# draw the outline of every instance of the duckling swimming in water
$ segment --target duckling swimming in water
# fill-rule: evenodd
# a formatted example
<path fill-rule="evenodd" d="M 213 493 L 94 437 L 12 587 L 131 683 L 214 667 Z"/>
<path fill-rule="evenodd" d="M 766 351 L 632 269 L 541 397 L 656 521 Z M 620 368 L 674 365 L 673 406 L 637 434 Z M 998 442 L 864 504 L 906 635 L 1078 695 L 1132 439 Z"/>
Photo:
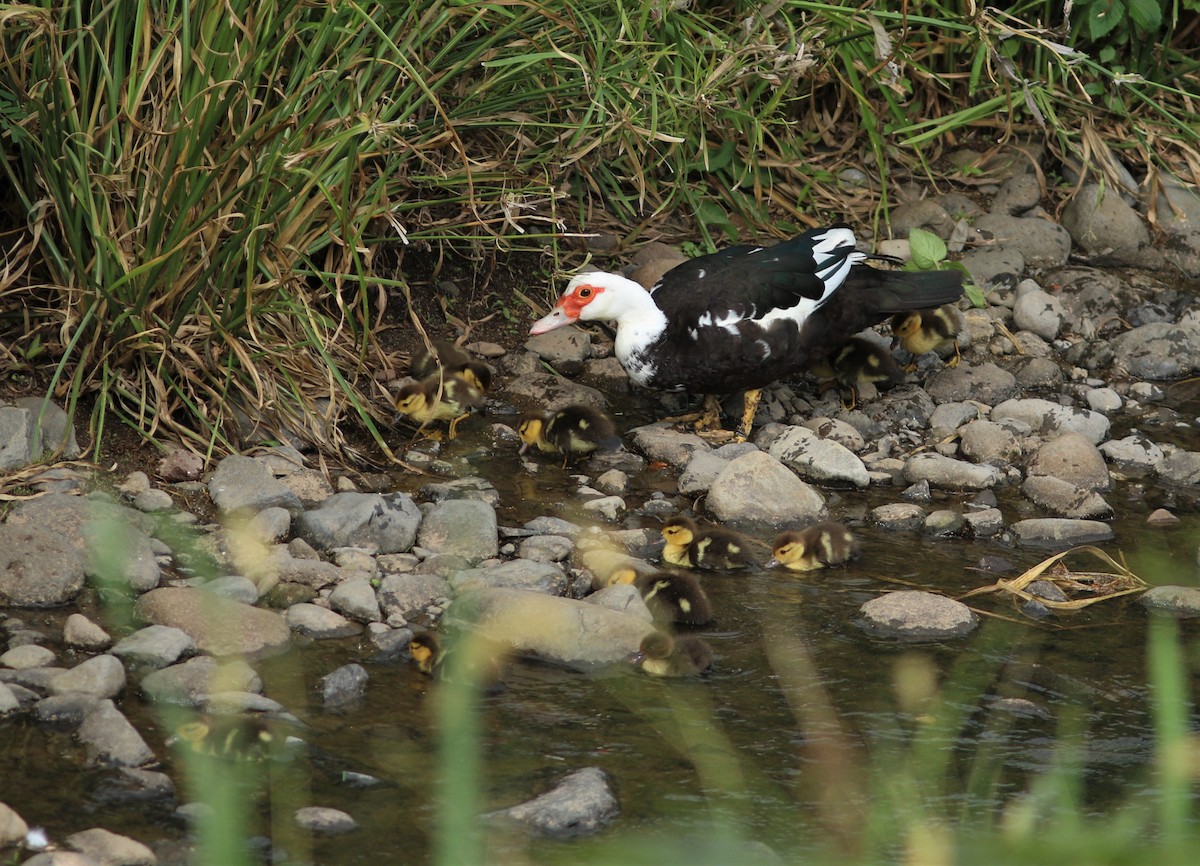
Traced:
<path fill-rule="evenodd" d="M 799 531 L 782 532 L 776 539 L 773 546 L 773 557 L 765 564 L 768 568 L 782 566 L 792 571 L 811 571 L 848 562 L 856 553 L 856 541 L 848 528 L 836 521 L 823 521 Z"/>
<path fill-rule="evenodd" d="M 490 389 L 493 378 L 492 368 L 485 363 L 473 359 L 463 350 L 455 344 L 442 340 L 432 340 L 431 344 L 432 348 L 423 350 L 414 357 L 409 368 L 409 375 L 418 380 L 424 380 L 440 372 L 444 375 L 456 375 L 466 380 L 480 391 L 485 392 Z"/>
<path fill-rule="evenodd" d="M 616 450 L 621 445 L 613 420 L 605 413 L 581 404 L 571 404 L 552 412 L 536 411 L 527 412 L 520 420 L 518 431 L 522 444 L 518 452 L 522 454 L 531 446 L 536 446 L 539 452 L 564 455 L 568 460 L 571 456 L 589 454 L 599 449 Z"/>
<path fill-rule="evenodd" d="M 406 385 L 397 392 L 395 402 L 397 412 L 407 416 L 422 426 L 435 421 L 450 421 L 448 437 L 452 441 L 456 435 L 457 424 L 484 401 L 482 391 L 461 375 L 443 375 L 436 373 L 420 381 Z"/>
<path fill-rule="evenodd" d="M 654 573 L 638 575 L 631 581 L 656 619 L 687 625 L 703 625 L 710 622 L 713 617 L 709 599 L 697 579 L 692 574 L 659 571 Z"/>
<path fill-rule="evenodd" d="M 265 719 L 255 715 L 223 715 L 219 716 L 206 716 L 179 725 L 166 744 L 183 746 L 198 754 L 230 761 L 264 761 L 277 756 L 284 745 L 272 732 Z"/>
<path fill-rule="evenodd" d="M 408 645 L 411 658 L 420 672 L 439 680 L 446 680 L 448 675 L 455 678 L 451 682 L 464 682 L 477 685 L 483 693 L 493 695 L 502 692 L 506 687 L 503 678 L 507 652 L 496 643 L 476 636 L 466 636 L 462 638 L 455 650 L 448 649 L 436 633 L 427 631 L 414 634 Z"/>
<path fill-rule="evenodd" d="M 701 530 L 693 520 L 681 515 L 670 518 L 664 525 L 661 533 L 666 542 L 662 555 L 663 561 L 681 567 L 708 570 L 724 570 L 744 568 L 756 563 L 753 556 L 749 553 L 746 540 L 737 533 L 718 527 Z"/>
<path fill-rule="evenodd" d="M 694 636 L 674 637 L 664 632 L 656 631 L 647 635 L 641 642 L 638 652 L 630 660 L 648 675 L 663 677 L 681 677 L 701 674 L 712 665 L 713 659 L 711 650 L 703 640 Z"/>
<path fill-rule="evenodd" d="M 957 365 L 961 357 L 957 337 L 963 326 L 963 319 L 959 310 L 952 303 L 929 310 L 912 311 L 895 315 L 890 323 L 894 334 L 901 346 L 916 357 L 930 351 L 939 351 L 952 345 L 954 350 L 954 357 L 945 365 L 952 367 Z M 915 369 L 915 358 L 910 368 Z"/>

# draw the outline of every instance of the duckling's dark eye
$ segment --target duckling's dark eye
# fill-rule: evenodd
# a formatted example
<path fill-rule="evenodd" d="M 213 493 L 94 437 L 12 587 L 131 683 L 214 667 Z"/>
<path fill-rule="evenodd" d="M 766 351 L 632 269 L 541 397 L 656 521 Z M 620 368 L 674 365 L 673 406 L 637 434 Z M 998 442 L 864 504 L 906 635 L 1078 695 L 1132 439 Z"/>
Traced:
<path fill-rule="evenodd" d="M 589 298 L 592 294 L 592 287 L 584 287 L 580 288 L 578 294 L 580 298 Z"/>

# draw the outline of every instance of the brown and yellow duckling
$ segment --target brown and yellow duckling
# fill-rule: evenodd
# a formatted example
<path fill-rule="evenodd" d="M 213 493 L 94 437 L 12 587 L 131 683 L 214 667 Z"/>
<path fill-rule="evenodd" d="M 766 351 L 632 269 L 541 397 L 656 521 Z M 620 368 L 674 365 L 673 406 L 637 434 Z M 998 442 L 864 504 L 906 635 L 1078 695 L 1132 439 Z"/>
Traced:
<path fill-rule="evenodd" d="M 264 718 L 254 715 L 223 715 L 219 716 L 206 716 L 179 725 L 167 742 L 167 746 L 178 746 L 204 756 L 230 761 L 248 762 L 270 760 L 281 756 L 289 738 L 277 737 Z"/>
<path fill-rule="evenodd" d="M 724 570 L 746 568 L 756 563 L 749 551 L 747 541 L 737 533 L 718 527 L 701 530 L 692 519 L 679 515 L 671 518 L 664 524 L 661 533 L 666 542 L 662 555 L 663 561 L 679 567 L 707 570 Z"/>
<path fill-rule="evenodd" d="M 856 540 L 848 528 L 836 521 L 823 521 L 799 531 L 782 532 L 776 539 L 773 546 L 773 557 L 765 564 L 768 568 L 781 566 L 792 571 L 806 572 L 847 563 L 857 553 Z"/>
<path fill-rule="evenodd" d="M 711 604 L 699 582 L 692 574 L 659 571 L 654 573 L 638 575 L 631 581 L 656 619 L 684 625 L 705 625 L 713 620 Z"/>
<path fill-rule="evenodd" d="M 941 351 L 953 346 L 953 359 L 947 362 L 947 366 L 956 366 L 961 358 L 957 338 L 963 327 L 963 317 L 954 305 L 948 304 L 936 308 L 897 314 L 891 321 L 891 326 L 897 342 L 916 357 L 930 351 Z M 912 366 L 915 370 L 915 359 Z"/>
<path fill-rule="evenodd" d="M 444 375 L 436 373 L 418 382 L 407 384 L 397 392 L 395 403 L 397 412 L 410 418 L 420 426 L 439 421 L 449 421 L 448 439 L 455 439 L 457 424 L 483 403 L 483 391 L 462 375 Z"/>
<path fill-rule="evenodd" d="M 503 677 L 507 653 L 494 642 L 471 636 L 463 637 L 455 651 L 448 650 L 436 633 L 426 631 L 414 634 L 408 645 L 411 658 L 419 671 L 437 680 L 446 680 L 449 676 L 453 681 L 475 685 L 486 694 L 496 694 L 506 689 Z"/>
<path fill-rule="evenodd" d="M 581 404 L 571 404 L 551 412 L 533 410 L 522 416 L 517 431 L 522 442 L 519 453 L 523 454 L 531 446 L 535 446 L 541 453 L 563 454 L 566 460 L 573 456 L 589 454 L 597 450 L 616 450 L 621 445 L 613 420 L 603 412 Z"/>
<path fill-rule="evenodd" d="M 679 677 L 699 675 L 712 666 L 713 658 L 711 650 L 703 640 L 694 636 L 673 637 L 665 632 L 656 631 L 647 635 L 641 642 L 638 652 L 631 657 L 631 661 L 647 674 L 662 677 Z"/>
<path fill-rule="evenodd" d="M 442 340 L 432 340 L 430 349 L 423 350 L 414 357 L 410 365 L 409 374 L 417 380 L 424 380 L 440 372 L 444 375 L 456 375 L 466 380 L 481 392 L 490 390 L 493 378 L 493 372 L 490 366 L 469 356 L 465 351 L 452 343 Z"/>
<path fill-rule="evenodd" d="M 811 369 L 819 378 L 835 381 L 851 392 L 851 399 L 847 408 L 853 408 L 857 403 L 859 388 L 868 384 L 882 389 L 899 383 L 903 378 L 900 370 L 888 348 L 872 340 L 859 337 L 853 337 L 826 358 L 814 365 Z"/>

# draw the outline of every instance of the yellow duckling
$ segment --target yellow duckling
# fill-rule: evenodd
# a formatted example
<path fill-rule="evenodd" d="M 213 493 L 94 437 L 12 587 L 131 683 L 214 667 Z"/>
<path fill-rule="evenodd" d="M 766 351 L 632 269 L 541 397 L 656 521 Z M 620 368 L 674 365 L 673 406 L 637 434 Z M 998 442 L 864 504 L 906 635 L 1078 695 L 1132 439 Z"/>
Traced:
<path fill-rule="evenodd" d="M 687 625 L 703 625 L 712 621 L 712 609 L 707 596 L 697 579 L 691 574 L 660 571 L 650 574 L 637 575 L 632 581 L 656 619 Z"/>
<path fill-rule="evenodd" d="M 620 446 L 613 420 L 605 413 L 581 404 L 571 404 L 552 412 L 531 411 L 522 416 L 518 429 L 518 433 L 522 442 L 519 453 L 523 454 L 531 446 L 536 446 L 542 453 L 563 454 L 568 458 L 575 455 L 589 454 L 599 449 L 614 450 Z"/>
<path fill-rule="evenodd" d="M 929 310 L 912 311 L 895 315 L 890 323 L 894 334 L 901 346 L 915 356 L 953 346 L 954 357 L 946 366 L 955 366 L 961 358 L 957 338 L 963 326 L 962 315 L 955 306 L 949 304 Z"/>
<path fill-rule="evenodd" d="M 765 564 L 768 568 L 781 566 L 793 571 L 811 571 L 848 562 L 856 553 L 856 541 L 849 529 L 837 521 L 825 521 L 813 525 L 803 530 L 782 532 L 776 539 L 773 546 L 773 557 Z"/>
<path fill-rule="evenodd" d="M 709 570 L 723 570 L 744 568 L 754 564 L 754 559 L 748 550 L 746 540 L 737 533 L 717 527 L 701 530 L 692 519 L 682 516 L 674 516 L 664 524 L 661 533 L 666 542 L 662 555 L 663 561 L 679 567 Z"/>
<path fill-rule="evenodd" d="M 681 677 L 701 674 L 713 664 L 712 651 L 702 639 L 692 636 L 674 638 L 665 632 L 655 631 L 646 636 L 641 642 L 638 652 L 630 660 L 648 674 L 663 677 Z"/>
<path fill-rule="evenodd" d="M 879 387 L 889 387 L 902 381 L 901 372 L 889 349 L 869 339 L 858 337 L 853 337 L 826 358 L 812 366 L 812 370 L 819 378 L 836 381 L 851 392 L 851 400 L 848 408 L 854 408 L 858 398 L 858 389 L 866 383 Z"/>
<path fill-rule="evenodd" d="M 456 375 L 466 380 L 480 391 L 485 392 L 490 389 L 493 378 L 493 372 L 490 366 L 485 363 L 475 360 L 455 344 L 442 340 L 432 340 L 432 350 L 426 349 L 417 354 L 410 363 L 409 374 L 415 379 L 424 380 L 442 371 L 443 375 Z"/>
<path fill-rule="evenodd" d="M 478 637 L 465 637 L 458 645 L 463 652 L 451 651 L 444 646 L 440 638 L 434 632 L 419 632 L 411 638 L 408 645 L 411 658 L 419 671 L 438 680 L 447 680 L 447 674 L 454 677 L 453 682 L 462 682 L 475 685 L 486 694 L 497 694 L 505 689 L 503 678 L 505 661 L 507 654 L 498 644 Z"/>
<path fill-rule="evenodd" d="M 408 647 L 412 660 L 420 672 L 431 676 L 435 676 L 435 671 L 442 662 L 445 655 L 439 638 L 433 632 L 421 632 L 413 635 L 409 642 Z"/>
<path fill-rule="evenodd" d="M 168 746 L 182 746 L 198 754 L 230 761 L 262 761 L 275 757 L 281 745 L 264 720 L 257 716 L 229 715 L 203 718 L 181 724 L 167 741 Z"/>
<path fill-rule="evenodd" d="M 448 439 L 455 439 L 457 424 L 470 414 L 471 410 L 481 405 L 483 400 L 482 391 L 466 378 L 460 375 L 442 375 L 436 373 L 418 382 L 408 384 L 397 392 L 395 405 L 398 412 L 409 417 L 421 426 L 434 421 L 450 421 Z"/>

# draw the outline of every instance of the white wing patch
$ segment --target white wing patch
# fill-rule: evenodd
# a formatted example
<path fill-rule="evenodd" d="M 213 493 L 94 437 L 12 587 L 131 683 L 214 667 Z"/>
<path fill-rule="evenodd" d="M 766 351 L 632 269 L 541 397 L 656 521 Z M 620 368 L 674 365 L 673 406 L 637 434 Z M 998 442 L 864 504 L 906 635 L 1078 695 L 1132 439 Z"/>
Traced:
<path fill-rule="evenodd" d="M 734 311 L 730 311 L 716 318 L 710 311 L 703 314 L 696 320 L 696 326 L 693 330 L 704 327 L 718 327 L 733 335 L 739 335 L 737 325 L 745 318 Z"/>
<path fill-rule="evenodd" d="M 770 357 L 771 352 L 769 344 L 764 339 L 757 339 L 754 344 L 760 349 L 761 360 L 765 360 Z"/>

